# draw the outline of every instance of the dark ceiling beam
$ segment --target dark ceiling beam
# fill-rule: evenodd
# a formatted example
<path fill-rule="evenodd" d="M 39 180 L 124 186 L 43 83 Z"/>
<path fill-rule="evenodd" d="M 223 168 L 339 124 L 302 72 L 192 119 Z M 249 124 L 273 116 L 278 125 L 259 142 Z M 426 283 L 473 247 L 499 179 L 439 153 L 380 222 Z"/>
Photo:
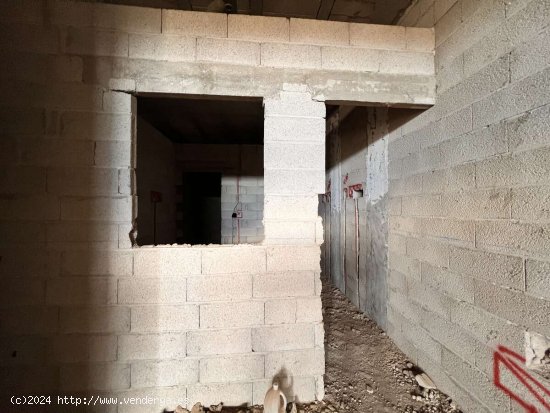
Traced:
<path fill-rule="evenodd" d="M 263 13 L 263 0 L 250 0 L 250 14 L 253 15 L 262 15 Z"/>
<path fill-rule="evenodd" d="M 322 20 L 329 20 L 335 1 L 336 0 L 321 0 L 317 15 L 317 19 Z"/>

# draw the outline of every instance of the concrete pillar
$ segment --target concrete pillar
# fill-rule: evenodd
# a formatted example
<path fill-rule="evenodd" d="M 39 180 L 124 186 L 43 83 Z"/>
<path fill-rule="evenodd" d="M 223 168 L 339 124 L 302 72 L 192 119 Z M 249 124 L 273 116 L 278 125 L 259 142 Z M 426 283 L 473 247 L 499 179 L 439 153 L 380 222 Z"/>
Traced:
<path fill-rule="evenodd" d="M 266 244 L 322 244 L 322 223 L 318 213 L 318 194 L 325 193 L 325 117 L 326 111 L 324 102 L 314 101 L 305 86 L 285 85 L 277 96 L 264 99 L 265 115 L 264 140 L 264 176 L 265 188 L 264 223 Z"/>

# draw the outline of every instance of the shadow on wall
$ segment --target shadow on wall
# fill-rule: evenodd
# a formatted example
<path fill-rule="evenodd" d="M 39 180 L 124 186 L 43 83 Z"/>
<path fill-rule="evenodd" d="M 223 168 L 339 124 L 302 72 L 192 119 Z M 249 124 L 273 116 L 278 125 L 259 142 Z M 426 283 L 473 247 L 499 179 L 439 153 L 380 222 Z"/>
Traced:
<path fill-rule="evenodd" d="M 148 369 L 147 363 L 130 364 L 129 360 L 155 358 L 167 341 L 158 336 L 132 336 L 129 303 L 137 303 L 145 298 L 154 302 L 162 286 L 152 290 L 140 289 L 139 282 L 131 281 L 133 257 L 129 238 L 132 216 L 133 108 L 131 95 L 108 92 L 108 85 L 97 82 L 111 69 L 112 61 L 79 56 L 81 50 L 101 51 L 106 46 L 93 43 L 94 37 L 53 20 L 62 18 L 54 13 L 50 2 L 44 2 L 42 17 L 30 25 L 9 24 L 10 37 L 26 39 L 33 36 L 37 42 L 1 42 L 3 57 L 15 64 L 2 73 L 3 92 L 0 99 L 2 115 L 2 171 L 0 179 L 0 265 L 2 299 L 0 303 L 1 387 L 1 411 L 14 411 L 13 403 L 23 403 L 23 399 L 9 399 L 13 396 L 50 395 L 51 399 L 43 399 L 38 411 L 73 412 L 77 407 L 67 399 L 56 396 L 106 395 L 105 390 L 127 391 L 132 386 L 130 369 Z M 91 4 L 74 4 L 79 19 L 94 21 Z M 149 376 L 152 386 L 162 379 L 153 367 Z M 153 326 L 158 316 L 150 312 L 146 314 Z"/>
<path fill-rule="evenodd" d="M 391 133 L 413 117 L 419 114 L 421 110 L 377 107 L 330 106 L 327 124 L 327 192 L 321 199 L 319 212 L 323 218 L 325 238 L 322 256 L 323 275 L 331 280 L 352 302 L 384 328 L 386 324 L 387 287 L 388 269 L 387 258 L 389 206 L 387 196 L 389 182 L 387 150 Z"/>

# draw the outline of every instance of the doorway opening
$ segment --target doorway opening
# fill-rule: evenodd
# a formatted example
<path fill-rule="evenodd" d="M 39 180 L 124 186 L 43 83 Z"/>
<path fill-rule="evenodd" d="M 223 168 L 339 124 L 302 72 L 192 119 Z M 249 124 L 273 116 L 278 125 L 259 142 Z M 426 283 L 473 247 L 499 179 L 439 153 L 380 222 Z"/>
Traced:
<path fill-rule="evenodd" d="M 186 244 L 190 245 L 257 243 L 263 241 L 263 107 L 261 99 L 226 97 L 206 97 L 162 95 L 137 96 L 136 183 L 138 200 L 137 209 L 137 245 Z"/>

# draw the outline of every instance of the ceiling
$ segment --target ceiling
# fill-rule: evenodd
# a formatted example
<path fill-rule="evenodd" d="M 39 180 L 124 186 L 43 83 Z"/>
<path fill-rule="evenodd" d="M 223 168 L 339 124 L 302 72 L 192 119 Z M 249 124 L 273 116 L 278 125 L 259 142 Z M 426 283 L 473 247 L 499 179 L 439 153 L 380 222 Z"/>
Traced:
<path fill-rule="evenodd" d="M 344 21 L 381 24 L 394 24 L 413 0 L 87 0 L 99 2 L 162 8 L 201 11 L 224 12 L 272 16 L 298 17 L 311 19 Z"/>
<path fill-rule="evenodd" d="M 262 100 L 258 99 L 251 100 L 224 98 L 219 100 L 163 97 L 148 97 L 138 96 L 138 115 L 144 119 L 167 137 L 177 143 L 232 144 L 263 144 L 263 128 L 264 116 Z"/>

